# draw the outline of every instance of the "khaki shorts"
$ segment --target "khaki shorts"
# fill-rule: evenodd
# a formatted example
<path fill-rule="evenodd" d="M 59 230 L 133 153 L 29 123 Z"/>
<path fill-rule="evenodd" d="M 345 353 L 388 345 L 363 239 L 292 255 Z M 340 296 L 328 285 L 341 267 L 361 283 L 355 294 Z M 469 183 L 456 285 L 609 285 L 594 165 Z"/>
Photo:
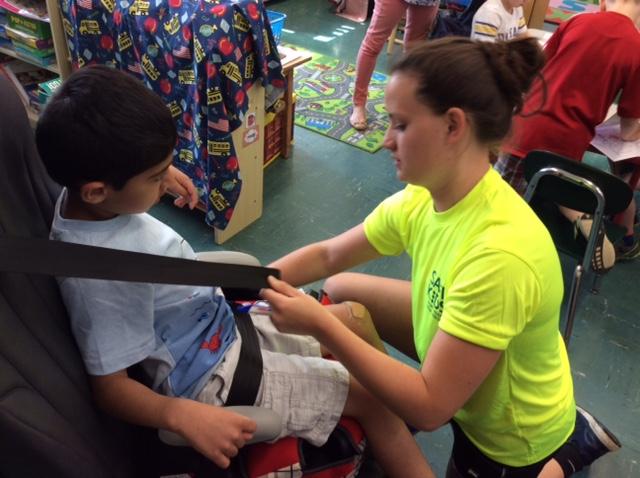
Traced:
<path fill-rule="evenodd" d="M 263 375 L 255 405 L 273 410 L 282 417 L 282 431 L 279 437 L 294 436 L 302 438 L 317 446 L 324 444 L 342 415 L 349 388 L 349 373 L 339 362 L 320 358 L 320 343 L 312 337 L 279 333 L 267 315 L 251 314 L 259 340 L 263 359 Z M 226 400 L 239 357 L 241 342 L 240 334 L 237 332 L 237 339 L 227 352 L 223 361 L 218 367 L 211 379 L 197 396 L 196 400 L 218 406 L 222 406 Z"/>

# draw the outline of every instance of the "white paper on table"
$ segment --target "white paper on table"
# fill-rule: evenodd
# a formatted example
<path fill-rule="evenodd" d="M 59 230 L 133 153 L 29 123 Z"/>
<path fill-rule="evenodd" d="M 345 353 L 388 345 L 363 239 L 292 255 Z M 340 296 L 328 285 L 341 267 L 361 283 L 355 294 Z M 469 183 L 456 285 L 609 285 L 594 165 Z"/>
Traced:
<path fill-rule="evenodd" d="M 527 28 L 527 34 L 532 37 L 536 38 L 540 44 L 540 46 L 544 48 L 544 47 L 551 36 L 552 32 L 547 31 L 539 29 L 531 28 Z"/>
<path fill-rule="evenodd" d="M 611 116 L 603 123 L 596 127 L 595 135 L 590 144 L 605 155 L 612 161 L 621 161 L 636 157 L 640 157 L 640 140 L 634 141 L 625 141 L 620 138 L 620 119 L 616 114 Z"/>

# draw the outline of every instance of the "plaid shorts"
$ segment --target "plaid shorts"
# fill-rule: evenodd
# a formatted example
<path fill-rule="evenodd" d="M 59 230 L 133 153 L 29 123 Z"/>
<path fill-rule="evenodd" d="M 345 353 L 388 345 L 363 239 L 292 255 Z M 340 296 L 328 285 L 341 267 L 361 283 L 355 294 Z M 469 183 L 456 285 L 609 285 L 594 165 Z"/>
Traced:
<path fill-rule="evenodd" d="M 252 314 L 252 319 L 259 339 L 263 360 L 263 375 L 255 406 L 267 408 L 279 414 L 282 419 L 282 431 L 279 437 L 292 436 L 303 438 L 316 446 L 324 444 L 340 419 L 347 399 L 350 379 L 348 371 L 339 362 L 322 358 L 319 342 L 314 337 L 281 333 L 275 327 L 268 316 Z M 241 338 L 238 333 L 237 341 L 226 351 L 224 359 L 197 397 L 197 401 L 222 406 L 226 400 L 237 364 L 240 350 Z"/>
<path fill-rule="evenodd" d="M 524 194 L 528 184 L 524 176 L 524 165 L 523 158 L 514 155 L 503 153 L 501 153 L 498 158 L 494 166 L 494 168 L 501 176 L 508 183 L 522 196 Z"/>

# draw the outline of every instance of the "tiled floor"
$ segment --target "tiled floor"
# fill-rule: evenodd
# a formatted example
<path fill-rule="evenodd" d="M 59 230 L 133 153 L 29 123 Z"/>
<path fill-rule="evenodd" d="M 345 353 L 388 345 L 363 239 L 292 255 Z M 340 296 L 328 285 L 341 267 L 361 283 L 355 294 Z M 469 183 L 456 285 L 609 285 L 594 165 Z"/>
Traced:
<path fill-rule="evenodd" d="M 224 244 L 225 249 L 249 252 L 266 264 L 293 249 L 313 241 L 332 236 L 361 221 L 378 202 L 403 186 L 396 180 L 393 166 L 386 151 L 371 154 L 300 128 L 296 128 L 294 152 L 289 160 L 278 160 L 265 170 L 264 197 L 264 212 L 261 219 Z M 637 306 L 640 289 L 640 266 L 636 263 L 618 265 L 604 278 L 600 295 L 585 294 L 580 304 L 570 350 L 577 401 L 599 417 L 622 440 L 623 448 L 620 452 L 603 458 L 577 477 L 619 478 L 640 476 L 640 374 L 636 365 L 640 359 L 640 313 Z M 367 26 L 332 15 L 330 3 L 320 0 L 282 0 L 269 2 L 267 7 L 288 14 L 283 41 L 329 55 L 354 59 Z M 216 250 L 212 231 L 205 227 L 202 213 L 177 210 L 168 201 L 157 206 L 152 213 L 168 223 L 189 240 L 195 250 Z M 451 444 L 450 432 L 445 429 L 432 434 L 420 433 L 418 440 L 439 476 L 443 475 Z M 409 277 L 410 265 L 406 256 L 398 259 L 387 259 L 366 265 L 362 271 L 403 278 Z M 341 25 L 353 27 L 354 31 L 328 42 L 313 40 L 318 36 L 332 36 L 331 32 Z M 389 59 L 383 51 L 378 61 L 378 69 L 385 72 Z"/>

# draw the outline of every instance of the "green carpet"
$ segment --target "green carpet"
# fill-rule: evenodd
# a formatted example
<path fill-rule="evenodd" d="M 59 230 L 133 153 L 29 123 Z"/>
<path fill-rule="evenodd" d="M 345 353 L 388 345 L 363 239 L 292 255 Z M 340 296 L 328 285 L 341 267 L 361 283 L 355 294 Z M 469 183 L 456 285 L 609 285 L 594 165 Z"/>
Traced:
<path fill-rule="evenodd" d="M 295 69 L 294 80 L 297 99 L 295 110 L 295 124 L 372 153 L 380 149 L 389 123 L 384 106 L 384 89 L 389 76 L 374 71 L 369 90 L 369 97 L 367 105 L 368 127 L 366 131 L 358 132 L 350 126 L 349 121 L 355 74 L 355 66 L 342 60 L 313 53 L 313 59 Z"/>

